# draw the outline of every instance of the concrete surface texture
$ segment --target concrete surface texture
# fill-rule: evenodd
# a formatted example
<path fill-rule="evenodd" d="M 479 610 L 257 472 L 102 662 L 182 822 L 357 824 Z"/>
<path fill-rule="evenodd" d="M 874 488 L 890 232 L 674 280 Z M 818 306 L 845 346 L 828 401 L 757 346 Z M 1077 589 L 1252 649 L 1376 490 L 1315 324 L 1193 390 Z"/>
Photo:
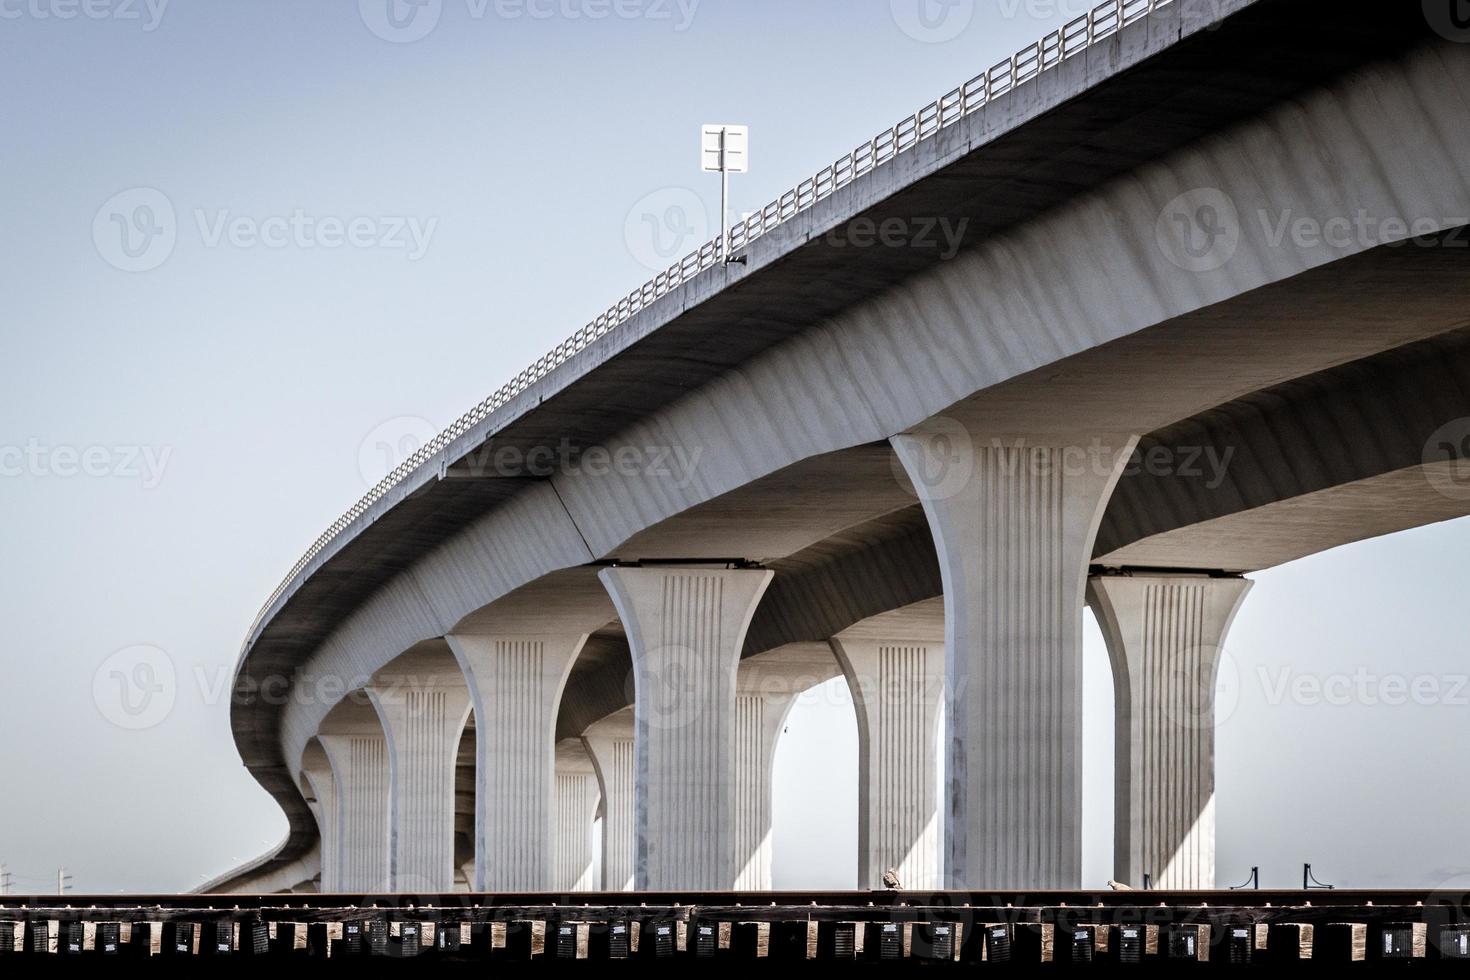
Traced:
<path fill-rule="evenodd" d="M 859 748 L 858 885 L 867 888 L 882 888 L 884 874 L 891 869 L 906 888 L 937 889 L 943 886 L 937 780 L 937 741 L 940 710 L 944 698 L 945 650 L 943 604 L 929 601 L 907 617 L 905 609 L 881 615 L 834 636 L 831 642 L 852 695 L 858 726 Z"/>
<path fill-rule="evenodd" d="M 319 741 L 330 763 L 337 784 L 339 841 L 326 841 L 326 847 L 335 851 L 341 867 L 337 883 L 343 892 L 387 890 L 390 886 L 390 768 L 387 740 L 380 726 L 373 717 L 362 718 L 358 717 L 325 727 Z"/>
<path fill-rule="evenodd" d="M 1114 878 L 1141 889 L 1146 874 L 1155 887 L 1188 891 L 1215 888 L 1214 832 L 1215 826 L 1214 771 L 1217 679 L 1228 629 L 1252 584 L 1246 579 L 1156 575 L 1095 577 L 1089 584 L 1090 601 L 1108 645 L 1114 671 L 1116 726 Z"/>
<path fill-rule="evenodd" d="M 589 727 L 581 739 L 595 767 L 602 799 L 603 819 L 601 883 L 605 890 L 615 891 L 632 889 L 635 877 L 635 850 L 636 836 L 634 796 L 636 774 L 633 711 L 626 707 Z"/>
<path fill-rule="evenodd" d="M 463 671 L 476 707 L 475 886 L 477 890 L 522 891 L 549 890 L 553 879 L 552 815 L 556 812 L 555 712 L 570 667 L 585 640 L 585 633 L 556 636 L 490 636 L 457 634 L 446 638 Z"/>
<path fill-rule="evenodd" d="M 567 740 L 556 747 L 554 871 L 549 890 L 564 892 L 596 890 L 600 876 L 593 860 L 592 829 L 602 800 L 595 768 L 584 746 L 577 740 Z"/>
<path fill-rule="evenodd" d="M 618 568 L 601 572 L 628 634 L 633 661 L 635 742 L 635 888 L 656 890 L 687 885 L 715 889 L 731 889 L 737 876 L 735 763 L 737 669 L 749 620 L 773 573 L 765 570 L 692 567 Z"/>
<path fill-rule="evenodd" d="M 366 692 L 385 733 L 388 753 L 390 810 L 389 883 L 391 890 L 429 894 L 453 888 L 455 875 L 454 849 L 455 777 L 460 738 L 470 711 L 470 694 L 454 660 L 444 652 L 403 659 L 376 674 Z"/>

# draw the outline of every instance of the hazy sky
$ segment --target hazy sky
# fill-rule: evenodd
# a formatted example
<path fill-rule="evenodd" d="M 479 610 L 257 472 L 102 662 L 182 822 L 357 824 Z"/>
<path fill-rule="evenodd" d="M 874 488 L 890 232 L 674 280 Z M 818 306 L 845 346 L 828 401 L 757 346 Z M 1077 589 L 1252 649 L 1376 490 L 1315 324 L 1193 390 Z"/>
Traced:
<path fill-rule="evenodd" d="M 716 226 L 718 181 L 697 171 L 697 127 L 711 121 L 751 125 L 753 171 L 734 180 L 734 208 L 757 208 L 853 145 L 1082 10 L 1078 2 L 955 0 L 938 20 L 919 19 L 916 0 L 437 0 L 389 21 L 385 0 L 0 0 L 0 168 L 5 232 L 0 239 L 0 550 L 0 665 L 0 856 L 24 891 L 45 891 L 65 864 L 78 891 L 183 890 L 261 853 L 281 837 L 285 819 L 238 763 L 224 697 L 241 641 L 260 604 L 311 540 L 397 460 L 381 453 L 445 424 Z M 1459 820 L 1470 794 L 1459 773 L 1469 694 L 1460 688 L 1468 526 L 1459 523 L 1357 546 L 1261 575 L 1230 640 L 1240 697 L 1219 735 L 1219 869 L 1226 880 L 1260 863 L 1266 883 L 1292 883 L 1304 859 L 1341 884 L 1436 883 L 1470 868 Z M 848 705 L 824 691 L 794 713 L 777 761 L 776 883 L 838 886 L 855 881 L 855 728 Z M 1099 884 L 1111 874 L 1111 684 L 1100 639 L 1088 620 L 1086 881 Z M 1307 703 L 1288 680 L 1358 672 L 1434 681 L 1435 703 Z M 156 718 L 117 712 L 118 664 L 131 680 L 169 688 Z M 669 217 L 654 237 L 643 214 Z"/>

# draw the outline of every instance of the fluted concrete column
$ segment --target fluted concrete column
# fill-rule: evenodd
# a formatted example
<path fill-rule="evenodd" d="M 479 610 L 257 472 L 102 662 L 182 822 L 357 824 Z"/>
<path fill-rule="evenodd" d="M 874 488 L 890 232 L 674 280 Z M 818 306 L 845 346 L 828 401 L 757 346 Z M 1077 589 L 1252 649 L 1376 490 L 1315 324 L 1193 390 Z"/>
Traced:
<path fill-rule="evenodd" d="M 602 800 L 602 859 L 601 888 L 606 891 L 627 891 L 634 887 L 636 838 L 634 797 L 636 777 L 634 723 L 632 707 L 621 710 L 589 727 L 581 738 L 594 764 Z"/>
<path fill-rule="evenodd" d="M 323 734 L 318 738 L 330 762 L 337 789 L 337 826 L 338 832 L 336 890 L 353 893 L 384 892 L 390 889 L 389 872 L 390 827 L 389 806 L 390 768 L 386 736 L 379 730 Z"/>
<path fill-rule="evenodd" d="M 1253 583 L 1245 579 L 1153 574 L 1124 577 L 1094 577 L 1089 584 L 1089 599 L 1107 643 L 1113 667 L 1115 694 L 1115 879 L 1138 887 L 1147 873 L 1156 887 L 1194 890 L 1215 888 L 1215 806 L 1214 799 L 1216 694 L 1222 646 L 1235 615 Z"/>
<path fill-rule="evenodd" d="M 452 891 L 455 877 L 454 852 L 455 774 L 460 738 L 470 711 L 469 690 L 448 654 L 399 664 L 377 674 L 367 692 L 381 720 L 387 738 L 390 775 L 390 887 L 394 892 L 437 893 Z"/>
<path fill-rule="evenodd" d="M 765 570 L 658 566 L 608 568 L 600 573 L 628 635 L 635 683 L 635 884 L 638 889 L 732 888 L 737 874 L 734 834 L 735 802 L 736 669 L 750 620 L 773 575 Z"/>
<path fill-rule="evenodd" d="M 894 437 L 893 444 L 920 497 L 938 550 L 946 604 L 946 803 L 944 813 L 946 883 L 955 888 L 1076 888 L 1081 875 L 1081 629 L 1088 563 L 1102 511 L 1137 439 L 1132 436 L 995 436 L 947 421 Z"/>
<path fill-rule="evenodd" d="M 741 891 L 770 890 L 773 886 L 772 847 L 772 780 L 777 741 L 792 708 L 800 694 L 838 675 L 840 669 L 830 648 L 823 644 L 794 643 L 740 661 L 737 671 L 734 772 L 734 822 L 731 829 L 736 871 L 735 888 Z"/>
<path fill-rule="evenodd" d="M 545 891 L 553 888 L 555 789 L 555 728 L 561 695 L 572 666 L 586 639 L 584 631 L 559 635 L 483 635 L 461 634 L 446 637 L 470 686 L 475 708 L 477 753 L 475 843 L 475 888 L 481 891 Z"/>
<path fill-rule="evenodd" d="M 940 707 L 944 693 L 945 650 L 940 622 L 938 635 L 911 635 L 900 638 L 869 637 L 855 633 L 840 634 L 831 641 L 847 679 L 857 717 L 859 749 L 858 887 L 882 889 L 884 871 L 893 868 L 905 889 L 937 889 L 942 887 L 936 756 Z"/>
<path fill-rule="evenodd" d="M 341 848 L 337 792 L 330 761 L 318 742 L 312 742 L 303 756 L 302 787 L 309 797 L 307 801 L 318 821 L 320 845 L 319 850 L 321 867 L 320 890 L 325 893 L 340 891 L 339 868 Z"/>
<path fill-rule="evenodd" d="M 597 888 L 597 875 L 593 860 L 592 835 L 600 800 L 597 776 L 591 759 L 579 739 L 568 739 L 557 745 L 555 768 L 556 796 L 554 871 L 553 890 L 560 892 L 591 891 Z"/>

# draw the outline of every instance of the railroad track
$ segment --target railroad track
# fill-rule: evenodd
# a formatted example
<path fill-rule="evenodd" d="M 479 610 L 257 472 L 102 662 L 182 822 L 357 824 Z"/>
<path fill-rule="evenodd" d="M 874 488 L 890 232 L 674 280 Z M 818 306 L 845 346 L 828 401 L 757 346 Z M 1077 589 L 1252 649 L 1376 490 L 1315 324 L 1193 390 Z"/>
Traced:
<path fill-rule="evenodd" d="M 266 968 L 292 960 L 328 962 L 338 967 L 377 956 L 449 967 L 495 962 L 525 966 L 621 965 L 652 970 L 751 960 L 873 967 L 999 965 L 1054 970 L 1112 965 L 1141 968 L 1397 965 L 1421 970 L 1470 969 L 1470 899 L 1461 893 L 1414 891 L 1253 891 L 1195 892 L 691 892 L 504 895 L 157 895 L 37 897 L 0 896 L 0 977 L 23 961 L 129 961 L 128 968 L 213 967 Z"/>

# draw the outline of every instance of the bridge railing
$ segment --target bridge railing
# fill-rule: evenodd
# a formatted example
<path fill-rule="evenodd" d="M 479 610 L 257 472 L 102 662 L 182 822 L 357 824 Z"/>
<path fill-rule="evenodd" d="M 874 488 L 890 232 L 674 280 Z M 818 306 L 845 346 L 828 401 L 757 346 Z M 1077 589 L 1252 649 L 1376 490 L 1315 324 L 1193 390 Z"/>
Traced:
<path fill-rule="evenodd" d="M 729 229 L 730 249 L 739 251 L 844 187 L 988 104 L 991 100 L 1036 77 L 1158 9 L 1172 5 L 1177 0 L 1108 0 L 941 96 L 849 152 Z M 342 533 L 430 459 L 565 362 L 663 296 L 723 261 L 721 239 L 717 236 L 618 301 L 562 343 L 530 365 L 398 465 L 317 538 L 266 601 L 252 626 L 251 635 L 295 579 Z"/>

